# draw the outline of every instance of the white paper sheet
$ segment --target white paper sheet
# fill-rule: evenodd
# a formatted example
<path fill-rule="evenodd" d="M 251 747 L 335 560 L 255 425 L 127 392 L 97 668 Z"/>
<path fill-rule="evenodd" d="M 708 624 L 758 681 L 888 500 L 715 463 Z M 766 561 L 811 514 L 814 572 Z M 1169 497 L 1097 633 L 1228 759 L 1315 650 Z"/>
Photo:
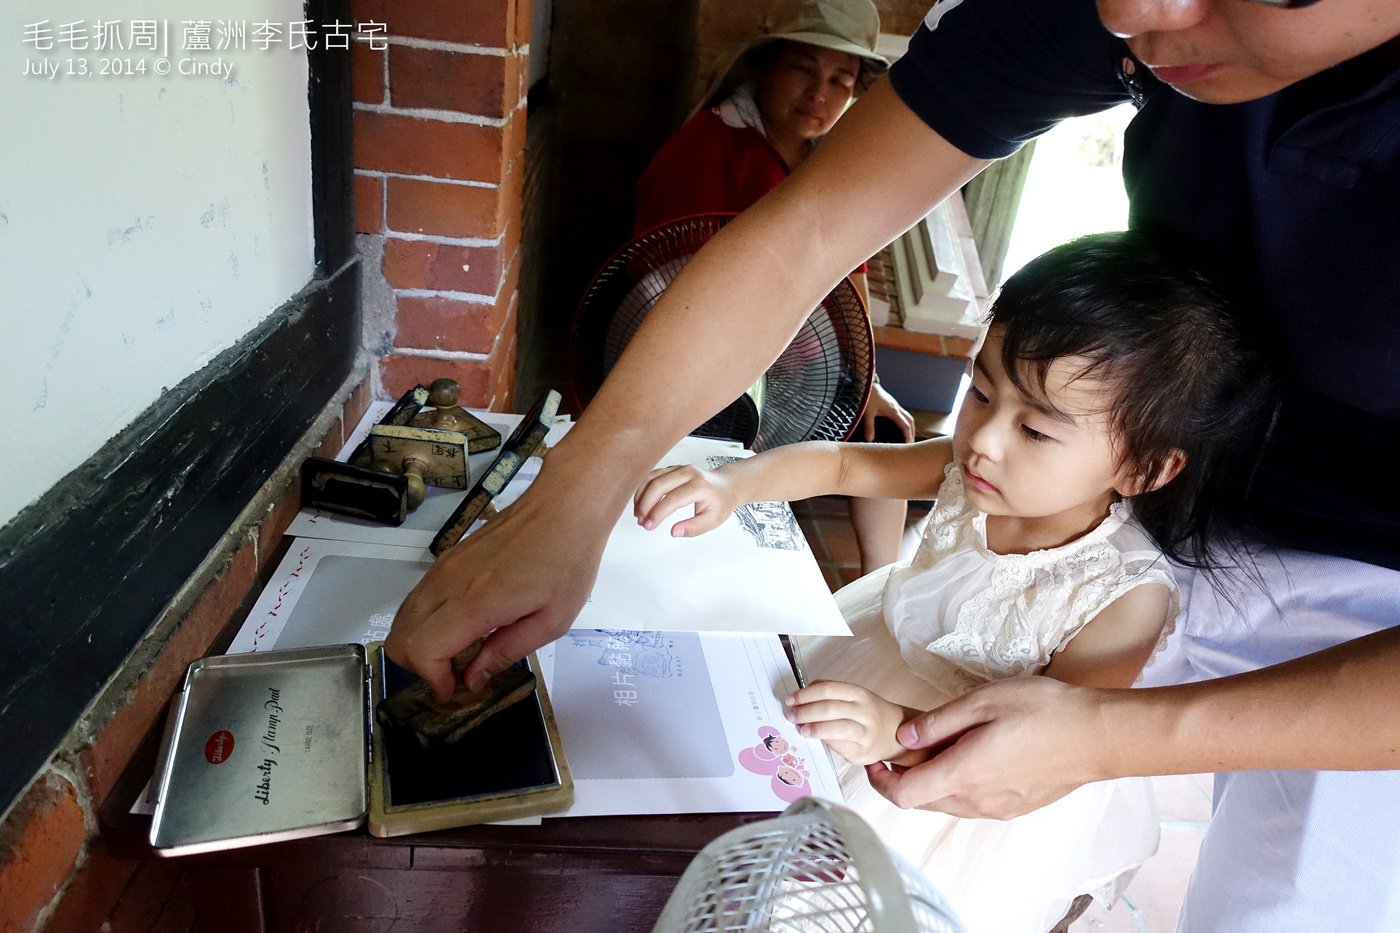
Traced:
<path fill-rule="evenodd" d="M 790 506 L 779 501 L 742 506 L 720 527 L 694 538 L 671 538 L 671 526 L 693 514 L 693 509 L 684 507 L 651 532 L 636 523 L 629 504 L 611 532 L 592 593 L 574 625 L 579 628 L 677 631 L 682 632 L 715 631 L 834 635 L 850 635 Z M 686 464 L 710 469 L 730 460 L 753 456 L 738 444 L 685 437 L 657 466 Z"/>
<path fill-rule="evenodd" d="M 427 549 L 312 538 L 295 539 L 231 644 L 227 653 L 351 643 L 367 644 L 384 639 L 403 599 L 431 565 L 433 557 Z"/>
<path fill-rule="evenodd" d="M 629 504 L 615 526 L 604 552 L 594 589 L 575 625 L 618 630 L 763 632 L 811 635 L 850 635 L 790 508 L 786 503 L 758 503 L 742 507 L 720 527 L 697 538 L 670 538 L 670 526 L 693 512 L 684 508 L 653 532 L 636 524 Z M 345 614 L 335 631 L 366 620 L 366 612 L 351 613 L 350 606 L 375 606 L 375 630 L 382 639 L 402 599 L 431 562 L 426 546 L 463 493 L 431 490 L 445 495 L 424 505 L 400 529 L 351 518 L 303 509 L 288 532 L 303 530 L 257 606 L 285 614 L 306 582 L 299 577 L 314 572 L 314 566 L 298 572 L 294 556 L 305 553 L 309 562 L 326 553 L 338 556 L 327 568 L 364 561 L 364 573 L 325 571 L 337 578 L 337 604 Z M 735 443 L 685 437 L 658 465 L 690 464 L 705 467 L 753 455 Z M 537 473 L 539 460 L 531 459 L 497 501 L 509 505 Z M 445 512 L 428 527 L 414 521 L 433 501 L 448 501 Z M 333 541 L 366 544 L 362 549 L 328 550 L 313 541 Z M 414 566 L 390 572 L 382 560 L 406 561 Z M 275 592 L 285 605 L 275 608 L 267 594 Z M 572 425 L 564 422 L 550 431 L 563 433 Z M 314 643 L 360 640 L 359 636 Z"/>
<path fill-rule="evenodd" d="M 574 630 L 540 652 L 541 666 L 575 782 L 575 804 L 557 816 L 778 811 L 802 796 L 814 795 L 841 802 L 839 785 L 822 744 L 802 738 L 782 716 L 782 699 L 797 687 L 779 639 L 772 635 Z"/>
<path fill-rule="evenodd" d="M 404 524 L 396 527 L 368 520 L 310 508 L 302 508 L 286 530 L 287 535 L 418 548 L 426 548 L 464 497 L 467 491 L 428 487 L 424 503 L 408 514 Z M 372 403 L 336 458 L 344 462 L 391 406 L 392 402 L 380 400 Z M 514 501 L 538 472 L 540 461 L 532 457 L 523 465 L 515 481 L 498 497 L 497 506 L 502 508 Z M 520 424 L 521 415 L 469 409 L 476 416 L 501 433 L 503 440 Z M 469 455 L 468 468 L 471 482 L 475 483 L 490 466 L 499 453 L 498 449 Z M 558 442 L 573 424 L 567 417 L 562 416 L 546 437 L 546 443 L 552 445 Z"/>
<path fill-rule="evenodd" d="M 808 793 L 840 801 L 839 786 L 821 743 L 804 740 L 783 717 L 782 699 L 797 686 L 777 635 L 575 630 L 538 652 L 542 676 L 550 692 L 576 783 L 576 803 L 565 815 L 777 811 Z M 229 649 L 231 653 L 384 639 L 399 602 L 431 561 L 427 550 L 318 539 L 298 539 L 285 557 Z"/>

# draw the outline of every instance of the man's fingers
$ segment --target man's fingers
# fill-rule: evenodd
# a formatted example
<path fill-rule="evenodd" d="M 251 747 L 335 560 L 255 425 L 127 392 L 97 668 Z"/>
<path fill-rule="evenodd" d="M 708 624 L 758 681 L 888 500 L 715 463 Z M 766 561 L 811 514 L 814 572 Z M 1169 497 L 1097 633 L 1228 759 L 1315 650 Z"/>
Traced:
<path fill-rule="evenodd" d="M 456 690 L 457 680 L 448 659 L 425 661 L 418 663 L 415 668 L 432 689 L 436 699 L 440 702 L 445 702 L 450 699 Z"/>
<path fill-rule="evenodd" d="M 550 642 L 563 635 L 568 628 L 568 622 L 561 622 L 537 614 L 522 619 L 514 624 L 498 629 L 485 639 L 480 652 L 465 671 L 465 680 L 468 690 L 480 690 L 491 678 L 530 653 L 536 646 Z"/>
<path fill-rule="evenodd" d="M 880 761 L 866 766 L 867 776 L 873 788 L 897 806 L 906 809 L 917 808 L 942 812 L 965 818 L 977 818 L 981 815 L 964 806 L 954 797 L 943 793 L 938 780 L 928 772 L 935 763 L 931 761 L 913 768 L 893 770 Z"/>
<path fill-rule="evenodd" d="M 968 730 L 987 721 L 987 716 L 972 700 L 973 694 L 967 694 L 960 698 L 915 717 L 902 724 L 896 732 L 896 737 L 901 744 L 910 749 L 922 749 L 950 741 Z"/>
<path fill-rule="evenodd" d="M 879 793 L 897 806 L 907 808 L 901 801 L 903 795 L 903 781 L 904 773 L 897 773 L 879 761 L 865 766 L 867 776 L 873 788 Z"/>
<path fill-rule="evenodd" d="M 439 560 L 433 564 L 405 598 L 396 613 L 386 645 L 392 659 L 397 663 L 404 664 L 397 654 L 397 643 L 402 642 L 402 637 L 440 609 L 446 601 L 443 588 L 432 584 L 433 578 L 440 575 L 443 561 Z M 393 635 L 396 631 L 401 635 L 397 640 Z"/>

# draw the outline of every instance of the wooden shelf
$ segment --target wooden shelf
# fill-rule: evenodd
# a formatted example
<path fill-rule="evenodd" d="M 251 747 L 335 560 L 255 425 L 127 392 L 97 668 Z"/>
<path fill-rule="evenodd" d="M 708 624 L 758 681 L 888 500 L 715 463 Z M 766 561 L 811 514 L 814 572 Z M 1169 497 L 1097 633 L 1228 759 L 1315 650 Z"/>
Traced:
<path fill-rule="evenodd" d="M 972 359 L 974 342 L 964 338 L 912 332 L 899 327 L 885 326 L 875 326 L 873 330 L 876 347 L 903 350 L 930 355 L 942 356 L 963 359 Z"/>

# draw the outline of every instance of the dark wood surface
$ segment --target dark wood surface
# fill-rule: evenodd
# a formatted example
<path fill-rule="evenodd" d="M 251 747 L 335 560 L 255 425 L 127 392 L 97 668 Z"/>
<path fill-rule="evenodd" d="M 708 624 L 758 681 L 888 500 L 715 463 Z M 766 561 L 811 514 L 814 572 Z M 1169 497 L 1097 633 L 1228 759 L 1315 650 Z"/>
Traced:
<path fill-rule="evenodd" d="M 544 819 L 540 826 L 478 826 L 384 839 L 373 838 L 364 830 L 177 859 L 189 871 L 196 903 L 199 933 L 435 933 L 460 930 L 475 933 L 643 933 L 650 930 L 681 874 L 704 846 L 727 831 L 776 816 L 772 812 Z M 106 845 L 113 854 L 132 860 L 157 859 L 148 843 L 150 818 L 130 815 L 129 809 L 154 769 L 161 729 L 157 722 L 126 769 L 100 815 Z M 215 643 L 214 653 L 222 652 L 243 621 L 240 613 Z"/>
<path fill-rule="evenodd" d="M 729 830 L 774 816 L 774 812 L 544 819 L 540 826 L 486 825 L 384 839 L 374 838 L 363 830 L 177 859 L 190 872 L 200 933 L 435 933 L 460 930 L 475 933 L 643 933 L 650 930 L 681 874 L 704 846 Z M 133 860 L 157 859 L 148 842 L 150 819 L 128 813 L 154 767 L 160 735 L 159 723 L 133 758 L 101 813 L 103 841 L 115 856 Z"/>
<path fill-rule="evenodd" d="M 351 85 L 351 54 L 348 50 L 327 48 L 323 40 L 308 52 L 308 94 L 311 129 L 312 189 L 316 271 L 318 277 L 327 278 L 355 258 L 354 179 Z M 306 17 L 316 23 L 353 22 L 352 0 L 306 0 Z"/>
<path fill-rule="evenodd" d="M 650 930 L 681 874 L 704 845 L 733 828 L 775 816 L 767 813 L 547 819 L 539 826 L 483 826 L 389 839 L 376 839 L 361 831 L 183 858 L 194 888 L 199 933 L 299 933 L 303 931 L 425 933 L 460 930 L 475 933 L 626 933 Z M 136 855 L 141 843 L 134 836 L 126 839 L 127 854 Z"/>

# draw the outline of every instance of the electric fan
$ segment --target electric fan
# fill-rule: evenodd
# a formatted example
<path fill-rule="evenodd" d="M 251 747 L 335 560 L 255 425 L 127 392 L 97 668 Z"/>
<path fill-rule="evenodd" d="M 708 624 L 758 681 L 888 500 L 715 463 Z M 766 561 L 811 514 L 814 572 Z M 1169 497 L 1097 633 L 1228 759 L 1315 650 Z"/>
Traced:
<path fill-rule="evenodd" d="M 731 830 L 706 846 L 687 867 L 655 925 L 652 933 L 963 933 L 963 928 L 932 883 L 900 856 L 886 849 L 870 827 L 851 810 L 809 796 L 794 803 L 780 817 Z"/>
<path fill-rule="evenodd" d="M 873 340 L 868 318 L 854 287 L 845 278 L 815 307 L 793 340 L 751 389 L 694 433 L 736 439 L 758 451 L 805 440 L 845 440 L 854 432 L 865 406 L 873 375 Z M 575 316 L 570 353 L 574 392 L 581 409 L 592 398 L 650 310 L 686 262 L 734 215 L 710 214 L 684 218 L 647 231 L 619 250 L 595 277 Z"/>

